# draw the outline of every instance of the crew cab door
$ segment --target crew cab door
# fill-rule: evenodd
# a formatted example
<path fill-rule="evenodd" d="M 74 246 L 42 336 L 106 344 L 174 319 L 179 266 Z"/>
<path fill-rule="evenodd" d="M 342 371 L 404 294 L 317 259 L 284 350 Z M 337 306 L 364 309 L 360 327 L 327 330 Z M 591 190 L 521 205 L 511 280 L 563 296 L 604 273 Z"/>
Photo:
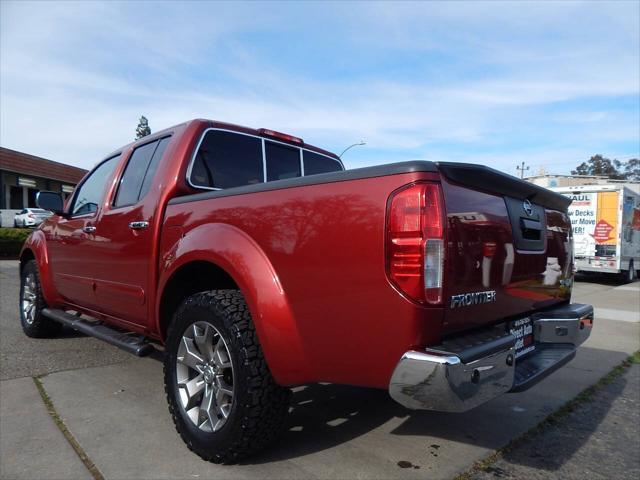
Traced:
<path fill-rule="evenodd" d="M 154 261 L 155 239 L 153 233 L 154 222 L 161 221 L 161 216 L 156 212 L 160 191 L 153 182 L 157 167 L 171 137 L 159 138 L 133 149 L 120 176 L 112 199 L 97 218 L 91 246 L 92 273 L 95 284 L 95 310 L 135 325 L 145 325 L 147 320 L 149 299 L 149 290 L 154 281 L 150 276 L 150 262 Z"/>
<path fill-rule="evenodd" d="M 99 207 L 103 202 L 107 189 L 108 180 L 112 177 L 113 172 L 121 156 L 114 156 L 100 163 L 93 170 L 76 189 L 68 210 L 68 216 L 58 218 L 56 223 L 46 229 L 48 254 L 58 293 L 69 303 L 89 308 L 95 304 L 94 297 L 92 247 L 95 242 L 94 236 L 96 219 L 98 214 Z"/>

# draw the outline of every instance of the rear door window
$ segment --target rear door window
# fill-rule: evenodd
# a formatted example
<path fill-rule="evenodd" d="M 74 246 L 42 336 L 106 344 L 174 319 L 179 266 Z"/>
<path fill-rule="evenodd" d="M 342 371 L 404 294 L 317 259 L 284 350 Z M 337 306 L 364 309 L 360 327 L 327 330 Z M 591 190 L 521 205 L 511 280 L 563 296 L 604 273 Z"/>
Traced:
<path fill-rule="evenodd" d="M 300 153 L 300 149 L 268 141 L 265 141 L 265 151 L 267 171 L 267 181 L 271 181 L 299 177 L 301 176 Z"/>
<path fill-rule="evenodd" d="M 170 141 L 172 137 L 165 137 L 159 141 L 158 145 L 148 166 L 144 177 L 138 198 L 138 200 L 142 199 L 146 195 L 150 188 L 159 164 Z"/>
<path fill-rule="evenodd" d="M 135 149 L 132 154 L 128 162 L 120 181 L 114 204 L 115 208 L 134 204 L 138 202 L 148 191 L 159 162 L 170 139 L 170 136 L 144 145 Z"/>
<path fill-rule="evenodd" d="M 207 132 L 196 154 L 189 177 L 191 184 L 196 187 L 223 189 L 260 183 L 264 181 L 262 150 L 262 143 L 259 138 L 223 131 L 212 130 Z"/>
<path fill-rule="evenodd" d="M 306 150 L 303 152 L 304 166 L 304 176 L 338 171 L 344 170 L 339 162 L 329 157 Z"/>

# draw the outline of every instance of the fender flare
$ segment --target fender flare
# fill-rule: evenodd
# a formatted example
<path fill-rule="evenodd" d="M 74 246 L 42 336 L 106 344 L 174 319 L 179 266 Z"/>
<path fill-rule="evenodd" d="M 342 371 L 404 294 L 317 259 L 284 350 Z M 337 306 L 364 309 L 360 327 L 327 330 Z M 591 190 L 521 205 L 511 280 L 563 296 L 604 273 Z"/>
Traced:
<path fill-rule="evenodd" d="M 29 235 L 22 248 L 20 254 L 20 271 L 22 270 L 24 254 L 27 250 L 31 252 L 37 264 L 40 278 L 42 293 L 47 304 L 51 307 L 62 305 L 63 301 L 60 297 L 55 287 L 52 270 L 49 261 L 45 234 L 40 230 L 35 230 Z"/>
<path fill-rule="evenodd" d="M 206 261 L 224 270 L 235 282 L 243 294 L 248 305 L 265 358 L 272 374 L 277 383 L 281 385 L 293 385 L 312 381 L 308 360 L 290 304 L 276 272 L 263 250 L 251 237 L 241 230 L 228 224 L 211 223 L 201 225 L 189 231 L 172 246 L 161 261 L 158 294 L 156 299 L 155 330 L 160 333 L 160 305 L 165 292 L 165 287 L 176 272 L 189 263 Z"/>

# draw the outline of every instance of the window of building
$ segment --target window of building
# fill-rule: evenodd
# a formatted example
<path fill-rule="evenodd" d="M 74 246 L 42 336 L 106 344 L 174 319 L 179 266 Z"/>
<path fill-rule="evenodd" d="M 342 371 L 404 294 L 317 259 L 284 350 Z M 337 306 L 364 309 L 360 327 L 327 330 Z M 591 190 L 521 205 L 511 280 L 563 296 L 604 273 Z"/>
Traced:
<path fill-rule="evenodd" d="M 9 209 L 19 209 L 23 208 L 23 191 L 22 187 L 15 186 L 11 185 L 9 189 Z"/>
<path fill-rule="evenodd" d="M 28 207 L 32 208 L 37 206 L 36 203 L 36 196 L 39 190 L 35 188 L 29 188 L 28 191 Z"/>
<path fill-rule="evenodd" d="M 301 176 L 300 159 L 300 149 L 268 141 L 265 141 L 265 151 L 267 171 L 267 181 L 271 181 L 299 177 Z"/>
<path fill-rule="evenodd" d="M 79 215 L 91 213 L 97 211 L 99 203 L 103 198 L 108 178 L 110 177 L 118 162 L 120 156 L 115 156 L 99 164 L 78 189 L 71 209 L 72 215 Z"/>
<path fill-rule="evenodd" d="M 264 181 L 261 139 L 250 136 L 222 131 L 212 130 L 207 132 L 196 154 L 189 178 L 192 185 L 198 187 L 222 189 L 260 183 Z"/>
<path fill-rule="evenodd" d="M 304 168 L 304 176 L 338 171 L 342 171 L 343 169 L 341 165 L 338 161 L 331 158 L 311 151 L 306 150 L 303 152 Z"/>

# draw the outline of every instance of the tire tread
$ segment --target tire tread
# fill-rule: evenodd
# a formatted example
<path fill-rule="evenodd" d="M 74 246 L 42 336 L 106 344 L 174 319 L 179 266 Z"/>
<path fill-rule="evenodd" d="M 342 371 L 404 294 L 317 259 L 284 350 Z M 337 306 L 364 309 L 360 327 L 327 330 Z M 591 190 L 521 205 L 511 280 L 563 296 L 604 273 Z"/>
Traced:
<path fill-rule="evenodd" d="M 187 298 L 176 312 L 167 334 L 167 343 L 184 332 L 178 330 L 181 324 L 178 320 L 194 307 L 208 310 L 223 320 L 228 330 L 240 346 L 240 355 L 243 365 L 234 369 L 240 374 L 244 375 L 248 389 L 245 395 L 238 395 L 237 391 L 234 397 L 242 397 L 244 405 L 236 411 L 242 414 L 240 432 L 222 449 L 211 451 L 198 447 L 186 431 L 181 427 L 179 406 L 174 399 L 168 383 L 168 365 L 166 359 L 164 364 L 165 390 L 170 412 L 176 429 L 189 449 L 205 460 L 215 463 L 233 463 L 255 453 L 274 441 L 281 432 L 288 410 L 291 393 L 289 389 L 277 385 L 272 377 L 263 354 L 248 308 L 240 291 L 236 290 L 213 290 L 198 293 Z"/>

